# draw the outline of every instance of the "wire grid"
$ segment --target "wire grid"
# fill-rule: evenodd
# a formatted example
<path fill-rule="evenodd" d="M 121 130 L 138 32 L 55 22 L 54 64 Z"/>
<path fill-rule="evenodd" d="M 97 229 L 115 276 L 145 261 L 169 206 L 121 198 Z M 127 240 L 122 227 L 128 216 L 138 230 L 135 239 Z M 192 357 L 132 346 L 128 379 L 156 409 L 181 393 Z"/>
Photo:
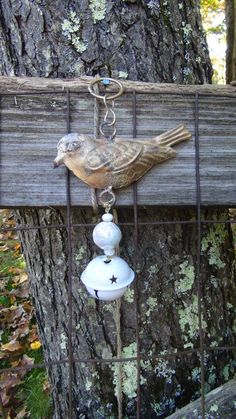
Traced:
<path fill-rule="evenodd" d="M 15 231 L 65 228 L 67 230 L 68 252 L 68 307 L 69 311 L 68 334 L 68 357 L 57 361 L 53 361 L 45 362 L 28 366 L 14 367 L 2 369 L 1 372 L 14 372 L 63 364 L 68 364 L 69 382 L 69 388 L 68 403 L 69 407 L 68 418 L 73 419 L 72 385 L 73 387 L 73 363 L 118 363 L 122 362 L 136 361 L 137 367 L 137 387 L 136 418 L 141 419 L 141 360 L 153 360 L 168 359 L 187 356 L 196 353 L 200 354 L 201 378 L 201 410 L 202 418 L 205 419 L 205 377 L 204 354 L 208 352 L 227 351 L 236 350 L 236 345 L 232 346 L 223 346 L 205 347 L 202 324 L 202 292 L 200 276 L 201 272 L 201 239 L 202 233 L 201 229 L 203 224 L 235 224 L 236 220 L 201 220 L 201 200 L 200 167 L 199 124 L 199 96 L 207 97 L 212 96 L 227 98 L 235 98 L 235 95 L 225 94 L 212 94 L 200 93 L 196 91 L 195 93 L 173 93 L 178 96 L 194 96 L 195 109 L 194 113 L 195 121 L 195 164 L 196 186 L 196 220 L 166 221 L 154 221 L 142 222 L 138 220 L 138 205 L 137 184 L 133 183 L 133 207 L 134 221 L 119 223 L 120 226 L 134 226 L 134 250 L 138 245 L 138 227 L 142 225 L 197 225 L 197 258 L 196 269 L 197 291 L 198 302 L 199 348 L 193 348 L 179 351 L 172 353 L 167 353 L 150 357 L 140 353 L 139 301 L 138 296 L 139 281 L 137 274 L 134 289 L 134 294 L 137 355 L 132 357 L 101 358 L 90 358 L 74 357 L 72 349 L 72 237 L 72 228 L 77 227 L 90 227 L 96 225 L 93 223 L 72 223 L 72 219 L 70 189 L 70 171 L 66 169 L 66 182 L 67 222 L 59 224 L 26 226 L 19 226 L 12 228 L 0 228 L 0 232 Z M 132 95 L 133 129 L 133 138 L 137 137 L 137 94 L 171 95 L 173 92 L 137 91 L 125 92 Z M 25 96 L 51 94 L 64 94 L 60 91 L 47 91 L 5 93 L 4 96 Z M 68 88 L 64 92 L 66 99 L 67 106 L 66 119 L 66 133 L 70 133 L 70 92 Z M 133 258 L 133 266 L 135 271 L 137 264 L 137 251 L 135 249 Z M 82 92 L 76 92 L 77 95 Z M 2 407 L 2 401 L 0 401 Z"/>

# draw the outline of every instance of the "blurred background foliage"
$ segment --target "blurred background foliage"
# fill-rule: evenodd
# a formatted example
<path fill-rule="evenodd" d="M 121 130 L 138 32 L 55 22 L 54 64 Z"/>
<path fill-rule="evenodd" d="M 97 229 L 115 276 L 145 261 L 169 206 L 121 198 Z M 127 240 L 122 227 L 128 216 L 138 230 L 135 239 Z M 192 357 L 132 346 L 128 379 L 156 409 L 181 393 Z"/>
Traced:
<path fill-rule="evenodd" d="M 225 0 L 201 0 L 201 11 L 203 22 L 204 29 L 206 33 L 209 50 L 212 63 L 214 71 L 213 78 L 212 82 L 218 84 L 225 84 L 226 76 L 226 33 L 225 6 Z"/>

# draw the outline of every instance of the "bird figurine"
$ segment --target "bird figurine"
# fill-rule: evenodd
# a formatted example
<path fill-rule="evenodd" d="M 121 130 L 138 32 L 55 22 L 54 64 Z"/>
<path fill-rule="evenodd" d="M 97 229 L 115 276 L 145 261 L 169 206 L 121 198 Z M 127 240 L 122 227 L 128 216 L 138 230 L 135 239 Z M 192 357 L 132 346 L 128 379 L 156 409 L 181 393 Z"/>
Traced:
<path fill-rule="evenodd" d="M 111 187 L 114 189 L 123 188 L 128 186 L 139 179 L 154 166 L 174 157 L 178 153 L 171 147 L 183 141 L 187 140 L 191 138 L 191 134 L 183 124 L 177 127 L 151 139 L 123 139 L 115 138 L 111 143 L 104 139 L 98 139 L 94 140 L 91 136 L 81 134 L 73 133 L 68 134 L 61 138 L 57 145 L 58 153 L 54 161 L 55 168 L 64 163 L 78 178 L 93 188 L 100 189 L 105 189 Z"/>

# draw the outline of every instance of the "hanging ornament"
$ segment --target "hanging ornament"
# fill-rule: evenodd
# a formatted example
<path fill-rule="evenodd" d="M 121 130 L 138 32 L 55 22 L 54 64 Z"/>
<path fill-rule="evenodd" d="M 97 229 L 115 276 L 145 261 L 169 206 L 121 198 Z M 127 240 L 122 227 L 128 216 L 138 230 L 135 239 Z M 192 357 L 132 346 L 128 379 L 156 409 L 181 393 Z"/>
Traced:
<path fill-rule="evenodd" d="M 102 300 L 109 301 L 117 299 L 121 297 L 133 281 L 135 276 L 134 272 L 129 266 L 125 260 L 116 255 L 119 243 L 122 236 L 120 229 L 113 221 L 113 216 L 109 212 L 111 204 L 114 200 L 114 193 L 108 190 L 101 193 L 100 199 L 107 210 L 102 217 L 102 221 L 96 225 L 93 231 L 93 239 L 96 245 L 104 251 L 104 255 L 95 257 L 87 266 L 82 274 L 81 279 L 85 285 L 90 295 L 95 298 Z M 111 193 L 112 199 L 106 202 L 103 199 L 103 195 Z"/>
<path fill-rule="evenodd" d="M 104 255 L 95 257 L 87 266 L 82 274 L 81 279 L 91 296 L 100 300 L 111 301 L 121 297 L 134 279 L 135 274 L 126 262 L 116 254 L 121 237 L 121 232 L 119 228 L 113 221 L 113 217 L 110 211 L 115 201 L 114 189 L 126 187 L 139 179 L 155 165 L 173 157 L 178 153 L 171 147 L 191 137 L 189 131 L 182 125 L 151 139 L 140 140 L 136 139 L 116 139 L 116 117 L 114 109 L 114 100 L 122 94 L 124 89 L 118 80 L 97 78 L 89 85 L 89 92 L 98 100 L 102 100 L 106 111 L 104 119 L 99 128 L 104 139 L 94 139 L 86 135 L 75 133 L 65 135 L 59 142 L 57 147 L 58 151 L 57 156 L 54 162 L 54 167 L 58 167 L 63 163 L 78 177 L 93 188 L 104 190 L 100 195 L 100 201 L 105 209 L 105 213 L 102 217 L 102 221 L 93 229 L 93 239 L 96 245 L 104 251 Z M 104 90 L 113 82 L 119 89 L 117 93 L 110 93 L 100 94 L 96 93 L 94 88 L 97 83 L 102 83 Z"/>
<path fill-rule="evenodd" d="M 153 138 L 145 138 L 141 140 L 136 138 L 116 138 L 116 117 L 114 109 L 114 99 L 118 98 L 123 92 L 123 86 L 119 81 L 111 79 L 96 79 L 89 85 L 89 90 L 92 95 L 103 102 L 105 109 L 105 114 L 104 119 L 99 128 L 103 138 L 95 139 L 90 136 L 79 133 L 70 133 L 61 138 L 57 146 L 58 152 L 54 162 L 54 168 L 64 164 L 80 179 L 93 188 L 100 189 L 105 189 L 111 187 L 114 189 L 123 188 L 128 186 L 142 177 L 154 166 L 176 156 L 177 152 L 172 147 L 183 141 L 190 139 L 191 135 L 184 125 L 179 126 Z M 110 93 L 106 93 L 103 95 L 95 93 L 93 86 L 101 82 L 106 88 L 111 83 L 115 83 L 119 90 L 116 94 Z"/>

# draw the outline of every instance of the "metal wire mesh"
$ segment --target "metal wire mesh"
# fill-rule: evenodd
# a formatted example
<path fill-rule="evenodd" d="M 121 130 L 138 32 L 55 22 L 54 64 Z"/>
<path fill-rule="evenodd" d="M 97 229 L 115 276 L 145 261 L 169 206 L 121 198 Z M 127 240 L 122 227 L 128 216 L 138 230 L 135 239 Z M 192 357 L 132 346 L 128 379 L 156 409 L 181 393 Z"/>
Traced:
<path fill-rule="evenodd" d="M 68 328 L 68 357 L 57 361 L 53 361 L 19 367 L 5 368 L 0 371 L 5 372 L 27 370 L 63 364 L 68 364 L 69 384 L 69 408 L 68 417 L 72 419 L 73 415 L 72 386 L 73 388 L 73 364 L 78 363 L 110 363 L 119 363 L 135 361 L 137 366 L 137 404 L 136 415 L 137 419 L 141 418 L 141 361 L 150 360 L 170 359 L 195 354 L 200 354 L 201 378 L 201 408 L 202 418 L 205 418 L 205 375 L 204 354 L 208 352 L 230 351 L 236 350 L 236 346 L 221 346 L 207 347 L 204 343 L 204 337 L 202 323 L 202 295 L 201 272 L 201 248 L 202 224 L 231 224 L 236 223 L 236 220 L 201 220 L 201 184 L 199 151 L 200 151 L 198 122 L 199 116 L 199 96 L 218 96 L 235 98 L 235 95 L 220 95 L 200 94 L 198 92 L 186 94 L 194 97 L 195 105 L 195 163 L 196 185 L 196 220 L 160 221 L 153 221 L 143 222 L 138 220 L 138 204 L 137 185 L 133 184 L 133 222 L 122 222 L 118 225 L 125 226 L 132 226 L 134 229 L 134 248 L 137 249 L 138 243 L 138 234 L 139 226 L 148 225 L 197 225 L 197 234 L 196 253 L 197 257 L 196 268 L 198 308 L 198 319 L 200 343 L 199 347 L 174 352 L 166 353 L 151 357 L 140 353 L 140 320 L 138 294 L 139 280 L 137 276 L 135 283 L 135 296 L 134 300 L 135 310 L 136 336 L 137 355 L 132 357 L 95 358 L 77 357 L 73 357 L 72 344 L 72 335 L 73 331 L 72 326 L 72 228 L 93 227 L 95 223 L 72 223 L 71 201 L 70 194 L 70 173 L 68 169 L 66 172 L 66 187 L 67 219 L 66 223 L 46 225 L 32 225 L 34 226 L 23 225 L 10 228 L 0 228 L 0 232 L 48 229 L 67 229 L 68 267 L 68 307 L 69 311 Z M 126 92 L 132 94 L 133 124 L 133 138 L 137 137 L 137 94 L 142 94 L 141 91 Z M 25 96 L 51 94 L 52 95 L 63 93 L 54 91 L 40 92 L 20 92 L 4 94 L 7 96 Z M 64 93 L 66 98 L 67 106 L 66 133 L 70 133 L 70 91 L 67 89 Z M 134 252 L 133 263 L 134 271 L 137 265 L 137 252 Z M 145 91 L 145 94 L 160 94 L 159 92 L 151 91 Z M 167 91 L 163 95 L 172 95 L 171 91 Z M 183 92 L 178 94 L 183 96 Z"/>

